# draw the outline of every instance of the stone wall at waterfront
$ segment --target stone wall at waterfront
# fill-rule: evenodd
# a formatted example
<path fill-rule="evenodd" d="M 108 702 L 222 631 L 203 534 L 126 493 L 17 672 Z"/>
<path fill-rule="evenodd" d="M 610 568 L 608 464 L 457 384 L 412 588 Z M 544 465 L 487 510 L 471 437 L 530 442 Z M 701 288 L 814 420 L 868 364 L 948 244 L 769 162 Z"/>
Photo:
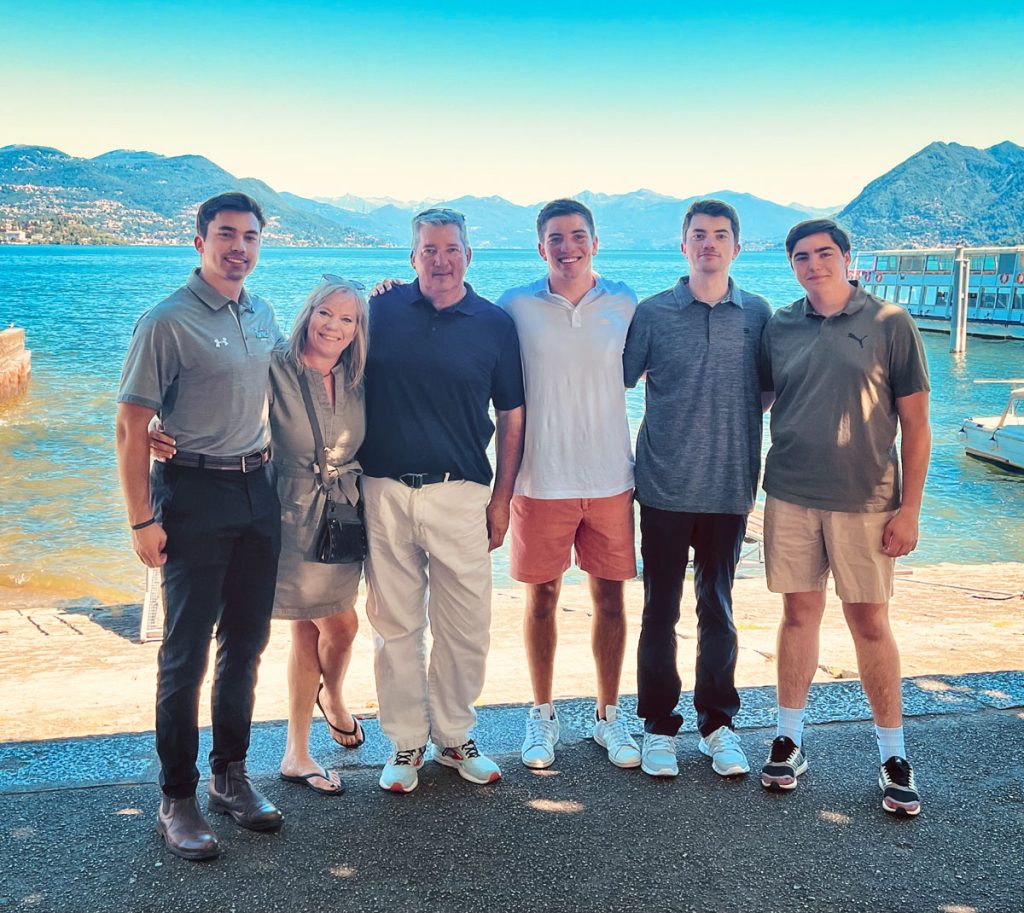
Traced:
<path fill-rule="evenodd" d="M 0 331 L 0 405 L 19 396 L 28 388 L 31 366 L 31 352 L 25 348 L 25 335 L 23 329 L 11 327 Z"/>

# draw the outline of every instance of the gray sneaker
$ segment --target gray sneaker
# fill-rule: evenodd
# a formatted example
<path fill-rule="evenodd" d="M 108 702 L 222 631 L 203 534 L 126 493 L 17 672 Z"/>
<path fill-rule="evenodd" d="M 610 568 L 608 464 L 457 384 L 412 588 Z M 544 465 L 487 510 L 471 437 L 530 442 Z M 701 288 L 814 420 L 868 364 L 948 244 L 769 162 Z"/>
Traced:
<path fill-rule="evenodd" d="M 738 735 L 730 727 L 723 726 L 699 740 L 699 750 L 705 755 L 711 758 L 713 770 L 722 777 L 730 777 L 749 773 L 749 764 L 741 747 Z"/>
<path fill-rule="evenodd" d="M 659 777 L 674 777 L 678 775 L 678 766 L 676 754 L 675 736 L 645 733 L 643 739 L 641 769 L 650 776 Z"/>

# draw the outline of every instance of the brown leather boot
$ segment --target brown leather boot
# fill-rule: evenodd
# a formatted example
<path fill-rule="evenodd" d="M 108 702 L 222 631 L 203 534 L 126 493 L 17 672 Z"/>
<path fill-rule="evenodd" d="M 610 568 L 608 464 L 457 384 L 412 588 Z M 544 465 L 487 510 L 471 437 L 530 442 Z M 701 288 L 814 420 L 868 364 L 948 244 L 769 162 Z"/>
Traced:
<path fill-rule="evenodd" d="M 208 809 L 231 816 L 237 824 L 250 830 L 261 831 L 275 830 L 281 826 L 283 817 L 280 811 L 267 799 L 253 787 L 243 761 L 228 763 L 225 772 L 211 776 L 208 788 Z"/>
<path fill-rule="evenodd" d="M 202 860 L 214 858 L 220 854 L 221 850 L 216 836 L 200 811 L 195 795 L 185 798 L 173 798 L 162 795 L 158 818 L 157 831 L 162 836 L 169 851 L 180 857 L 191 860 Z"/>

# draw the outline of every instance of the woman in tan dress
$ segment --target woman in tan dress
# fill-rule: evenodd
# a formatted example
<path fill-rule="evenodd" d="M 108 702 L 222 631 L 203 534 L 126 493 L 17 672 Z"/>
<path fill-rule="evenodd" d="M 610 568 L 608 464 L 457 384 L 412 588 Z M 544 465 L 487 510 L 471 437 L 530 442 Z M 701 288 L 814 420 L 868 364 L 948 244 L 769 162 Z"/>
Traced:
<path fill-rule="evenodd" d="M 320 706 L 334 739 L 345 748 L 356 748 L 364 742 L 361 724 L 345 707 L 342 686 L 358 624 L 354 609 L 361 571 L 361 564 L 324 564 L 315 559 L 314 548 L 325 498 L 319 482 L 316 447 L 299 380 L 301 373 L 307 378 L 324 443 L 334 499 L 358 502 L 356 453 L 364 437 L 365 421 L 362 388 L 367 342 L 367 311 L 362 286 L 328 274 L 312 292 L 298 315 L 287 348 L 275 351 L 270 374 L 270 420 L 282 515 L 282 549 L 279 563 L 274 618 L 290 619 L 292 640 L 287 673 L 289 696 L 287 745 L 279 768 L 282 779 L 303 784 L 323 794 L 340 795 L 345 789 L 336 771 L 326 769 L 309 755 L 309 736 L 314 705 Z"/>

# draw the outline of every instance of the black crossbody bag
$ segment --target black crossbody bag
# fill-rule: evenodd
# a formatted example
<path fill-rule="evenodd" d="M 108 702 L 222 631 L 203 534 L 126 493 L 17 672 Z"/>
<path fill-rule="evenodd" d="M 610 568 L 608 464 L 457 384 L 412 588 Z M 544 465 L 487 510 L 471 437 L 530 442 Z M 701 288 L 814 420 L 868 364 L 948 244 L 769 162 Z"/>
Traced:
<path fill-rule="evenodd" d="M 332 495 L 326 459 L 326 450 L 305 372 L 301 370 L 299 377 L 301 391 L 313 433 L 317 456 L 320 485 L 325 497 L 325 504 L 315 541 L 315 557 L 320 563 L 335 564 L 350 564 L 363 562 L 367 555 L 367 540 L 361 500 L 355 505 L 335 500 Z"/>

